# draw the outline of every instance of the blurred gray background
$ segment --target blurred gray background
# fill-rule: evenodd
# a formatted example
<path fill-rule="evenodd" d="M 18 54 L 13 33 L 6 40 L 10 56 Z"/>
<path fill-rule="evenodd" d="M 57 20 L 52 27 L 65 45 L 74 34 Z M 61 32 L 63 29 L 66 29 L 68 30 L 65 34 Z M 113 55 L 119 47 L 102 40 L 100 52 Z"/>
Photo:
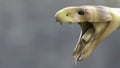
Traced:
<path fill-rule="evenodd" d="M 73 62 L 71 55 L 75 45 L 79 36 L 80 28 L 77 24 L 74 24 L 73 28 L 72 28 L 67 24 L 62 25 L 64 26 L 60 26 L 60 24 L 55 22 L 54 15 L 57 11 L 65 7 L 71 6 L 92 5 L 103 5 L 113 7 L 120 7 L 120 0 L 0 0 L 0 68 L 120 68 L 120 35 L 120 30 L 118 30 L 113 33 L 98 46 L 92 54 L 88 57 L 86 61 L 78 63 L 77 65 L 74 65 Z"/>

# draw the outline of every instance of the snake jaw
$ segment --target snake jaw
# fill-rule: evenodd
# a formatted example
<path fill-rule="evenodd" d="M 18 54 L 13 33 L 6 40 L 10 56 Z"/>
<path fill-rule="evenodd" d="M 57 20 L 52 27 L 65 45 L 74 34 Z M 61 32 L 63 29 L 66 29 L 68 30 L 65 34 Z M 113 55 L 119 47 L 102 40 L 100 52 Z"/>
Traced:
<path fill-rule="evenodd" d="M 83 22 L 85 23 L 79 23 L 81 27 L 82 31 L 79 37 L 79 39 L 77 43 L 75 48 L 74 49 L 72 56 L 75 61 L 81 61 L 87 58 L 92 52 L 99 43 L 99 42 L 103 41 L 101 40 L 101 36 L 104 35 L 101 33 L 104 33 L 107 28 L 109 24 L 110 23 L 99 23 L 95 24 L 97 23 Z"/>

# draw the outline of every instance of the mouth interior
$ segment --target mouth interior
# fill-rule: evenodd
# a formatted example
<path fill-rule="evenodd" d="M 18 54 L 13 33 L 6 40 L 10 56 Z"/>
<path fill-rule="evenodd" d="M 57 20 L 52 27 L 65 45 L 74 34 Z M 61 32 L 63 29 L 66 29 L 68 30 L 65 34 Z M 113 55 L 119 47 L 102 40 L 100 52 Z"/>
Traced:
<path fill-rule="evenodd" d="M 81 27 L 82 32 L 81 33 L 77 44 L 73 52 L 73 59 L 78 60 L 76 61 L 81 60 L 82 60 L 81 56 L 82 54 L 82 50 L 86 47 L 88 47 L 86 45 L 91 42 L 93 41 L 95 34 L 95 29 L 92 23 L 88 22 L 83 22 L 85 23 L 78 23 Z"/>
<path fill-rule="evenodd" d="M 88 43 L 93 35 L 93 34 L 95 31 L 95 29 L 92 23 L 88 22 L 83 22 L 85 23 L 79 23 L 81 27 L 82 33 L 79 35 L 81 35 L 80 40 L 84 42 L 84 43 Z"/>

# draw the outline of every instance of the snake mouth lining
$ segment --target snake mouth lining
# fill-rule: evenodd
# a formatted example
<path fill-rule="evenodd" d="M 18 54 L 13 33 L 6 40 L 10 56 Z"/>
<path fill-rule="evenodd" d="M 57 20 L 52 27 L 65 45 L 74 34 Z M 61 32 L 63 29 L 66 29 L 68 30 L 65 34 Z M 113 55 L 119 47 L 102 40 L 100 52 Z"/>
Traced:
<path fill-rule="evenodd" d="M 83 23 L 79 23 L 81 27 L 82 32 L 81 30 L 82 33 L 80 35 L 82 36 L 80 37 L 82 42 L 83 40 L 85 44 L 86 43 L 90 41 L 90 39 L 95 31 L 95 29 L 92 23 L 90 22 L 85 22 Z"/>
<path fill-rule="evenodd" d="M 95 22 L 81 22 L 77 23 L 79 24 L 81 28 L 81 32 L 77 43 L 74 49 L 72 56 L 74 61 L 76 62 L 77 61 L 81 61 L 86 59 L 93 51 L 98 44 L 106 37 L 110 34 L 109 32 L 108 34 L 108 30 L 110 27 L 111 22 L 109 21 L 107 22 L 97 22 L 99 23 Z M 113 31 L 112 29 L 111 33 L 112 31 Z"/>
<path fill-rule="evenodd" d="M 85 55 L 85 50 L 83 53 L 83 51 L 85 48 L 91 46 L 87 44 L 91 44 L 93 42 L 95 34 L 95 29 L 92 23 L 90 22 L 84 22 L 80 23 L 82 22 L 78 23 L 81 27 L 82 32 L 81 30 L 81 32 L 77 43 L 72 55 L 74 60 L 79 61 L 84 59 L 83 56 L 84 53 Z"/>

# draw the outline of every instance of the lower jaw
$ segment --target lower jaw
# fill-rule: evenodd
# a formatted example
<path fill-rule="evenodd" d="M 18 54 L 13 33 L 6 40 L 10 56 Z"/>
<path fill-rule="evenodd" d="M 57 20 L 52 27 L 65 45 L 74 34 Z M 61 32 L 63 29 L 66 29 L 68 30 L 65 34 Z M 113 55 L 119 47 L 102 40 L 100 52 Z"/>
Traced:
<path fill-rule="evenodd" d="M 74 60 L 77 61 L 79 61 L 84 60 L 85 56 L 86 56 L 89 49 L 88 49 L 94 40 L 95 35 L 95 31 L 93 27 L 91 27 L 86 30 L 84 31 L 86 32 L 81 33 L 77 44 L 74 50 L 72 55 Z"/>
<path fill-rule="evenodd" d="M 108 25 L 108 23 L 103 23 L 101 24 L 102 23 L 98 24 L 94 27 L 88 29 L 84 34 L 82 33 L 81 37 L 80 37 L 76 46 L 73 52 L 72 56 L 75 61 L 80 61 L 84 60 L 91 54 L 98 44 L 102 41 L 101 37 L 103 34 L 102 33 L 107 29 Z"/>

